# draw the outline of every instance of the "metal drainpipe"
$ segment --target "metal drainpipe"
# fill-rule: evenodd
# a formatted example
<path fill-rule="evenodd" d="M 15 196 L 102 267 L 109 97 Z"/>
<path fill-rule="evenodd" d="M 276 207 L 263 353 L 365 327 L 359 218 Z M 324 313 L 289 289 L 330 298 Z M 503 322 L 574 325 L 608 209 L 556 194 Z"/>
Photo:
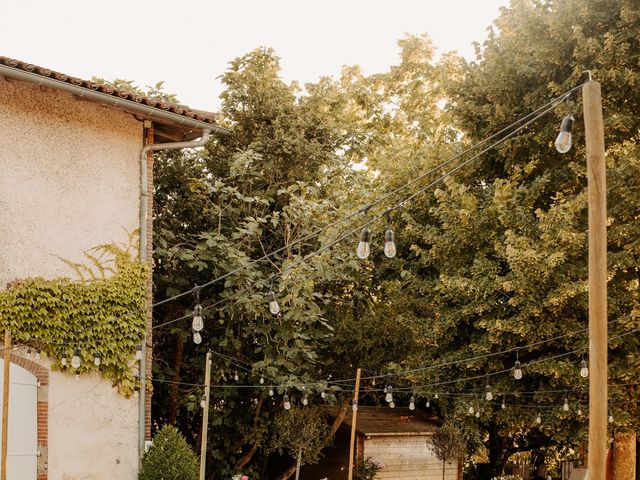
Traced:
<path fill-rule="evenodd" d="M 150 152 L 156 152 L 162 150 L 171 150 L 204 146 L 210 138 L 211 130 L 204 128 L 200 139 L 187 142 L 178 142 L 147 145 L 140 151 L 140 170 L 141 174 L 140 193 L 140 242 L 139 246 L 140 250 L 139 256 L 141 263 L 147 264 L 147 229 L 148 207 L 147 177 L 148 173 L 147 166 L 147 154 Z M 139 376 L 140 380 L 139 399 L 139 464 L 145 452 L 146 416 L 146 359 L 147 341 L 145 336 L 142 341 L 142 355 L 139 365 Z"/>

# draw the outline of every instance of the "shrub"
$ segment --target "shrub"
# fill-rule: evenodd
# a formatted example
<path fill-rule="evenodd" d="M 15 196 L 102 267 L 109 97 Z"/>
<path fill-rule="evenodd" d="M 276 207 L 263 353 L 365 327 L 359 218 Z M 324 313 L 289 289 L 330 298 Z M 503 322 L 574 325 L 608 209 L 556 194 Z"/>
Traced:
<path fill-rule="evenodd" d="M 355 480 L 373 480 L 379 471 L 383 466 L 373 461 L 370 457 L 366 457 L 364 460 L 360 459 L 356 464 L 354 470 L 354 474 L 353 476 Z"/>
<path fill-rule="evenodd" d="M 138 478 L 140 480 L 198 480 L 199 472 L 199 459 L 188 444 L 185 439 L 175 427 L 167 425 L 160 429 L 154 438 L 152 446 L 144 456 Z"/>

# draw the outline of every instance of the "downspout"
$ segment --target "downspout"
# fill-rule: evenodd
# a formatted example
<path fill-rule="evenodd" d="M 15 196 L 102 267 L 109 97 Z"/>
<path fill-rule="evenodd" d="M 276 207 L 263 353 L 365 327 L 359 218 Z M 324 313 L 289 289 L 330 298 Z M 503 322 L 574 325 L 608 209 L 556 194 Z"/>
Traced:
<path fill-rule="evenodd" d="M 147 234 L 148 202 L 147 179 L 148 174 L 147 163 L 147 156 L 149 152 L 156 152 L 162 150 L 171 150 L 200 147 L 205 145 L 209 141 L 211 134 L 211 129 L 203 129 L 201 138 L 193 141 L 156 144 L 147 145 L 140 151 L 140 223 L 139 256 L 141 263 L 147 264 L 148 260 L 147 255 Z M 145 335 L 142 341 L 142 355 L 139 365 L 139 376 L 140 380 L 139 399 L 139 429 L 138 433 L 139 449 L 139 464 L 145 452 L 146 416 L 146 364 L 147 342 Z"/>

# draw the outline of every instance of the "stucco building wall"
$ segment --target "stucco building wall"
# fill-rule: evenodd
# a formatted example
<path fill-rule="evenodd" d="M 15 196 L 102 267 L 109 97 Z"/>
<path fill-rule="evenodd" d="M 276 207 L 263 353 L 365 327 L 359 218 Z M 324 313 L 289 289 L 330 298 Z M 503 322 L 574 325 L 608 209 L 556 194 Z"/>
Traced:
<path fill-rule="evenodd" d="M 85 263 L 84 251 L 98 244 L 127 241 L 127 233 L 139 227 L 139 154 L 143 141 L 143 125 L 131 115 L 117 109 L 79 100 L 66 93 L 0 77 L 0 242 L 0 289 L 13 280 L 34 276 L 49 278 L 64 276 L 73 277 L 74 273 L 61 259 Z M 137 396 L 127 399 L 119 395 L 109 382 L 96 375 L 83 375 L 77 381 L 73 375 L 50 371 L 48 431 L 48 480 L 134 479 L 137 466 Z"/>
<path fill-rule="evenodd" d="M 84 263 L 83 251 L 99 244 L 127 240 L 127 232 L 138 228 L 139 186 L 139 154 L 143 139 L 142 123 L 123 111 L 75 99 L 70 94 L 16 81 L 0 79 L 0 228 L 0 288 L 10 281 L 28 276 L 72 276 L 73 272 L 60 258 Z"/>

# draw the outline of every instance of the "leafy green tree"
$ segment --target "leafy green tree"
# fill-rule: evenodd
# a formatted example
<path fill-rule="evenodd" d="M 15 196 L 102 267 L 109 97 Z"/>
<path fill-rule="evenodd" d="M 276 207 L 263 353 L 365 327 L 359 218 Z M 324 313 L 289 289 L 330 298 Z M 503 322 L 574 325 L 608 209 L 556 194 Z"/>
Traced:
<path fill-rule="evenodd" d="M 448 423 L 446 423 L 439 428 L 429 437 L 428 442 L 435 454 L 437 458 L 443 462 L 442 471 L 442 478 L 445 479 L 446 461 L 451 462 L 460 459 L 464 454 L 464 443 L 460 430 Z"/>
<path fill-rule="evenodd" d="M 287 454 L 297 460 L 296 479 L 299 475 L 300 467 L 307 464 L 315 464 L 319 461 L 322 450 L 326 445 L 329 434 L 329 428 L 324 413 L 317 407 L 294 407 L 290 410 L 281 412 L 275 416 L 273 434 L 269 447 L 269 450 Z"/>
<path fill-rule="evenodd" d="M 155 185 L 155 299 L 160 300 L 243 266 L 238 272 L 199 292 L 203 307 L 216 304 L 217 308 L 205 310 L 205 343 L 193 346 L 188 329 L 190 319 L 161 325 L 191 312 L 196 297 L 186 297 L 154 310 L 156 329 L 154 340 L 157 359 L 154 376 L 174 382 L 202 378 L 202 351 L 208 347 L 217 352 L 212 376 L 214 385 L 232 383 L 236 370 L 242 383 L 258 385 L 256 389 L 239 388 L 216 389 L 214 393 L 209 453 L 214 459 L 215 476 L 230 474 L 242 468 L 254 475 L 264 474 L 275 416 L 282 408 L 275 399 L 287 389 L 298 402 L 305 393 L 318 403 L 323 390 L 346 411 L 348 399 L 340 394 L 341 387 L 327 383 L 329 378 L 349 378 L 363 359 L 403 354 L 401 348 L 412 343 L 406 340 L 397 349 L 388 338 L 391 319 L 380 324 L 373 308 L 376 287 L 371 287 L 372 271 L 354 258 L 352 244 L 340 245 L 305 260 L 305 256 L 331 243 L 352 226 L 336 225 L 315 235 L 315 230 L 357 210 L 360 201 L 358 185 L 369 177 L 349 169 L 347 151 L 357 129 L 346 127 L 345 94 L 327 82 L 308 87 L 308 94 L 301 94 L 297 86 L 284 84 L 278 77 L 278 60 L 271 50 L 258 49 L 234 61 L 222 79 L 226 86 L 220 118 L 232 133 L 209 144 L 204 151 L 169 155 L 157 159 Z M 159 384 L 154 396 L 156 419 L 176 423 L 198 443 L 197 389 L 181 389 L 177 383 Z M 376 336 L 354 354 L 353 346 L 336 332 L 354 332 L 364 316 L 367 330 Z M 267 307 L 270 288 L 276 293 L 282 312 L 272 317 Z M 277 250 L 267 261 L 250 262 Z M 267 392 L 270 383 L 278 390 L 272 398 Z M 265 387 L 259 388 L 260 377 L 266 378 Z"/>

